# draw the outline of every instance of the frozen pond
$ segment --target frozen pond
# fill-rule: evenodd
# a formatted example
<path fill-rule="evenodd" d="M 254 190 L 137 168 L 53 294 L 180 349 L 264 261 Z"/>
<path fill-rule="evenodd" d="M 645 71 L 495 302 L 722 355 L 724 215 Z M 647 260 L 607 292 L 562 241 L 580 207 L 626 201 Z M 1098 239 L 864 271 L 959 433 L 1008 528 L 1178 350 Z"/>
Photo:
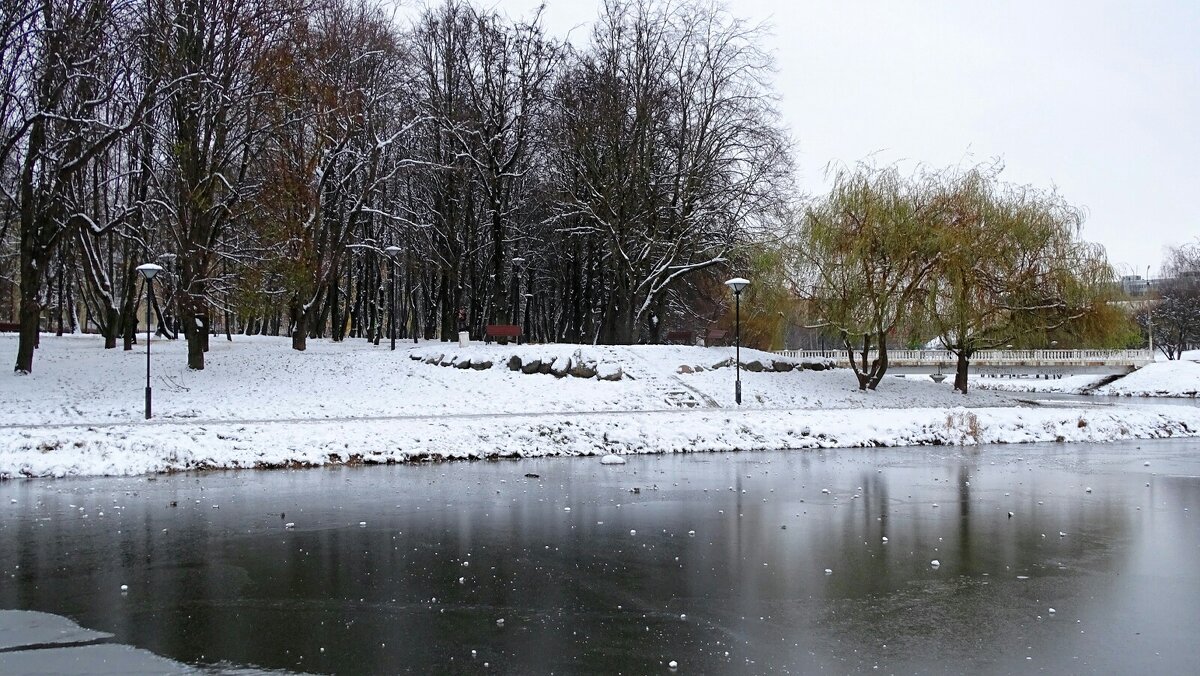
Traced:
<path fill-rule="evenodd" d="M 323 673 L 668 673 L 671 660 L 679 673 L 1012 673 L 1017 672 L 1190 673 L 1200 660 L 1200 441 L 1158 441 L 1097 446 L 1065 445 L 852 450 L 630 457 L 627 465 L 605 466 L 590 458 L 183 475 L 129 479 L 9 481 L 0 485 L 0 608 L 55 613 L 130 646 L 191 665 Z"/>

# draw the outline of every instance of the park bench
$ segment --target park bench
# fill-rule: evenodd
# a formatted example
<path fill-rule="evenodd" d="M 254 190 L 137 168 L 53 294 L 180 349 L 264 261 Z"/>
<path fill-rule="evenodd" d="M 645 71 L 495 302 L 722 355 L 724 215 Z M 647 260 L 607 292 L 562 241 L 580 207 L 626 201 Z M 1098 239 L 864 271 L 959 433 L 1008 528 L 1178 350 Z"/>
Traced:
<path fill-rule="evenodd" d="M 9 322 L 0 322 L 0 332 L 18 332 L 20 328 L 19 323 Z"/>
<path fill-rule="evenodd" d="M 690 345 L 694 343 L 694 332 L 689 330 L 675 330 L 667 332 L 666 341 L 669 344 Z"/>
<path fill-rule="evenodd" d="M 727 344 L 728 340 L 727 339 L 728 331 L 720 329 L 707 329 L 705 341 L 706 346 L 712 346 L 720 344 Z"/>
<path fill-rule="evenodd" d="M 522 333 L 521 327 L 517 325 L 487 325 L 485 328 L 485 343 L 490 343 L 493 338 L 502 339 L 506 342 L 510 338 L 516 340 L 517 344 L 520 344 Z"/>

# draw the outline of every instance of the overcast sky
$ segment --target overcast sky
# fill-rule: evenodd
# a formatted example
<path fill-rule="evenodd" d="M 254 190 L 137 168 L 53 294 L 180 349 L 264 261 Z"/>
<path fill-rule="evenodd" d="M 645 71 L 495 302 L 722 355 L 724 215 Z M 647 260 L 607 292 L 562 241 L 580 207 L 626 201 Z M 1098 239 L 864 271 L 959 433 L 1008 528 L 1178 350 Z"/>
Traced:
<path fill-rule="evenodd" d="M 796 142 L 800 187 L 809 194 L 825 190 L 825 169 L 831 162 L 850 164 L 874 156 L 876 163 L 921 162 L 934 167 L 1003 160 L 1005 180 L 1057 188 L 1069 201 L 1088 210 L 1083 236 L 1106 246 L 1110 260 L 1126 273 L 1156 274 L 1165 247 L 1200 237 L 1200 81 L 1200 3 L 1196 0 L 1027 0 L 979 1 L 737 0 L 726 3 L 736 15 L 772 26 L 768 44 L 775 54 L 781 115 Z M 549 34 L 583 44 L 600 0 L 546 0 L 545 24 Z M 528 16 L 540 0 L 481 0 L 512 17 Z"/>

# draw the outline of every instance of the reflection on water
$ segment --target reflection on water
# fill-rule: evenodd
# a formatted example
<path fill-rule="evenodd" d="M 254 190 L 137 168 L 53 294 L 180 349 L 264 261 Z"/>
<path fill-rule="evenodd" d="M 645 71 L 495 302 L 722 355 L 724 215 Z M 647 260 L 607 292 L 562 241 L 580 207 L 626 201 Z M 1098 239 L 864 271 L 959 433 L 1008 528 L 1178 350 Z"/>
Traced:
<path fill-rule="evenodd" d="M 1083 671 L 1185 673 L 1200 657 L 1191 627 L 1200 616 L 1200 466 L 1194 441 L 1096 446 L 1069 445 L 654 456 L 611 467 L 586 459 L 185 475 L 157 478 L 0 483 L 0 607 L 56 612 L 139 647 L 191 664 L 230 664 L 321 673 L 469 673 L 659 672 L 676 659 L 681 673 L 806 673 L 811 671 L 966 672 Z"/>

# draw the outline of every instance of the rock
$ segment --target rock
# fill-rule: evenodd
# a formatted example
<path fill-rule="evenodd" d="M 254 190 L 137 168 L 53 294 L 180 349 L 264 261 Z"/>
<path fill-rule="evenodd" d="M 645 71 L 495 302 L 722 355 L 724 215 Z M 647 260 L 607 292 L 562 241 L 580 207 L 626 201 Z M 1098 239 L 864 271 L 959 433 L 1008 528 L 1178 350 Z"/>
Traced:
<path fill-rule="evenodd" d="M 595 377 L 597 373 L 595 368 L 586 364 L 579 364 L 570 369 L 570 375 L 579 378 L 589 379 Z"/>
<path fill-rule="evenodd" d="M 678 367 L 676 372 L 680 374 L 691 374 L 696 371 L 690 366 L 686 365 L 682 365 Z"/>
<path fill-rule="evenodd" d="M 520 371 L 522 368 L 522 362 L 519 356 L 514 355 L 508 360 L 507 365 L 510 371 Z"/>
<path fill-rule="evenodd" d="M 714 370 L 730 366 L 734 363 L 734 360 L 731 358 L 723 360 L 712 365 L 710 368 Z"/>
<path fill-rule="evenodd" d="M 551 374 L 558 378 L 565 377 L 570 371 L 572 367 L 572 360 L 568 358 L 561 358 L 556 358 L 549 368 Z"/>
<path fill-rule="evenodd" d="M 817 371 L 822 371 L 827 369 L 827 365 L 823 363 L 817 363 L 807 362 L 800 365 L 802 369 L 806 370 Z"/>
<path fill-rule="evenodd" d="M 419 361 L 424 360 L 422 356 L 418 354 L 410 354 L 409 357 L 410 359 L 415 361 Z"/>
<path fill-rule="evenodd" d="M 454 367 L 458 369 L 467 369 L 471 367 L 471 359 L 464 359 L 455 363 L 454 362 Z"/>
<path fill-rule="evenodd" d="M 541 365 L 541 361 L 537 359 L 533 359 L 523 364 L 520 369 L 523 374 L 533 374 L 539 372 Z"/>
<path fill-rule="evenodd" d="M 472 362 L 470 365 L 471 368 L 475 370 L 486 370 L 492 368 L 494 362 L 488 361 L 482 361 L 480 362 Z"/>
<path fill-rule="evenodd" d="M 427 364 L 438 364 L 442 358 L 442 354 L 438 354 L 434 355 L 429 355 L 424 358 L 424 362 Z"/>
<path fill-rule="evenodd" d="M 597 369 L 599 380 L 613 382 L 622 380 L 624 376 L 623 371 L 620 366 L 609 364 L 600 364 Z"/>
<path fill-rule="evenodd" d="M 544 362 L 546 363 L 541 363 L 539 368 L 537 372 L 544 375 L 551 373 L 552 364 L 549 362 Z"/>
<path fill-rule="evenodd" d="M 774 360 L 772 363 L 772 367 L 775 372 L 789 372 L 795 369 L 795 364 L 791 362 Z"/>
<path fill-rule="evenodd" d="M 754 360 L 743 363 L 743 369 L 755 373 L 764 371 L 764 366 L 761 361 Z"/>
<path fill-rule="evenodd" d="M 694 369 L 696 373 L 702 372 L 706 370 L 703 366 L 696 366 Z"/>

